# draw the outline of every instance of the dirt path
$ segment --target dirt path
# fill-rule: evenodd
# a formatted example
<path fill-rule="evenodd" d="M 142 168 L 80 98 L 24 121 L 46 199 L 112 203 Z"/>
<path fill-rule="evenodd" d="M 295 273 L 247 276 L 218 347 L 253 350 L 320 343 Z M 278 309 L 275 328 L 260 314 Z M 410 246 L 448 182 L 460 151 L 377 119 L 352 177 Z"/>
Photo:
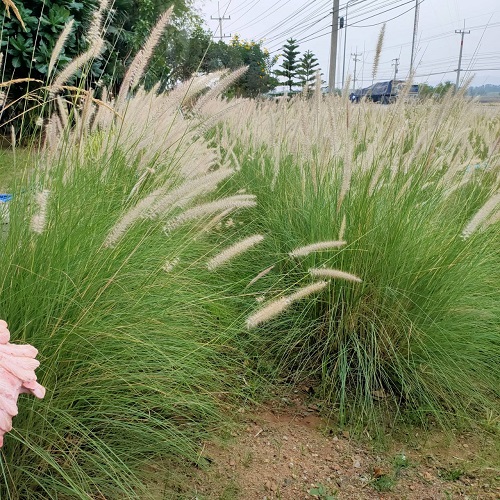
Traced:
<path fill-rule="evenodd" d="M 245 426 L 230 444 L 223 447 L 208 443 L 204 445 L 203 455 L 211 464 L 207 471 L 201 471 L 193 477 L 191 498 L 214 499 L 270 500 L 274 499 L 293 500 L 318 498 L 322 500 L 345 499 L 500 499 L 500 476 L 493 438 L 473 435 L 459 436 L 452 440 L 437 431 L 422 437 L 416 431 L 403 442 L 391 442 L 387 450 L 377 452 L 368 446 L 358 444 L 346 433 L 334 434 L 319 416 L 315 406 L 306 406 L 298 398 L 291 405 L 277 409 L 267 408 L 254 415 L 248 415 L 241 409 Z"/>

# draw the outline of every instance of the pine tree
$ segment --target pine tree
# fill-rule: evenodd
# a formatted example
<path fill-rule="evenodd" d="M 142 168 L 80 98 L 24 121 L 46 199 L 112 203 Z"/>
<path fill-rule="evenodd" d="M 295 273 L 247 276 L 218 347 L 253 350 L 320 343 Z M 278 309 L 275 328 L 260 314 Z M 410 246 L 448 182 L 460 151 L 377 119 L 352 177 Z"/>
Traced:
<path fill-rule="evenodd" d="M 316 74 L 319 68 L 319 64 L 317 59 L 312 52 L 308 50 L 303 55 L 299 61 L 299 67 L 297 73 L 299 80 L 301 86 L 310 85 L 310 86 L 314 84 L 316 78 Z"/>
<path fill-rule="evenodd" d="M 284 59 L 280 67 L 282 68 L 275 71 L 276 76 L 280 76 L 286 79 L 283 83 L 289 87 L 291 93 L 293 89 L 293 86 L 300 84 L 297 80 L 299 65 L 297 57 L 299 53 L 297 49 L 298 45 L 295 39 L 289 38 L 283 48 Z"/>

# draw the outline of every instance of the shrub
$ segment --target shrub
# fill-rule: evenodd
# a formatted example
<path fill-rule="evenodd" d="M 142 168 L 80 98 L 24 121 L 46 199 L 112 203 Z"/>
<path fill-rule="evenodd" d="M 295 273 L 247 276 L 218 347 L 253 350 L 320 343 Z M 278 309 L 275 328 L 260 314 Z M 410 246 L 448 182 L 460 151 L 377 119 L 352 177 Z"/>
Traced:
<path fill-rule="evenodd" d="M 354 106 L 338 98 L 308 101 L 296 99 L 278 104 L 245 104 L 236 112 L 228 111 L 227 128 L 218 135 L 238 137 L 240 172 L 234 180 L 238 188 L 247 187 L 257 196 L 258 210 L 243 215 L 246 229 L 266 236 L 266 244 L 260 245 L 246 258 L 245 265 L 234 265 L 219 273 L 230 281 L 247 284 L 261 271 L 274 266 L 269 273 L 244 290 L 250 298 L 283 301 L 300 286 L 313 282 L 311 274 L 330 280 L 326 290 L 287 308 L 284 313 L 263 324 L 250 320 L 246 348 L 259 362 L 272 360 L 279 373 L 295 380 L 316 378 L 331 411 L 338 412 L 341 423 L 372 423 L 383 408 L 392 420 L 414 411 L 424 423 L 430 416 L 442 422 L 455 417 L 472 417 L 488 409 L 498 410 L 499 305 L 497 284 L 499 279 L 498 185 L 500 120 L 497 114 L 489 115 L 458 96 L 441 103 L 410 106 L 401 102 L 390 108 L 371 105 Z M 301 256 L 289 256 L 297 247 L 329 240 L 346 240 L 346 245 Z M 487 154 L 468 138 L 471 128 L 485 140 Z M 354 275 L 363 281 L 347 280 L 338 271 Z"/>

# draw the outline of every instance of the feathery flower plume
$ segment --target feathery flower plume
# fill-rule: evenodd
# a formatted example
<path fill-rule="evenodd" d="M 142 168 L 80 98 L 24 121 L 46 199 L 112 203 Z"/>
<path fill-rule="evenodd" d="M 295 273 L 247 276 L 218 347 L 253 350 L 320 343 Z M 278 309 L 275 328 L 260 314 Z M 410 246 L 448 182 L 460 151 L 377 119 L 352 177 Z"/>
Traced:
<path fill-rule="evenodd" d="M 221 181 L 233 174 L 233 170 L 225 168 L 220 169 L 197 178 L 186 181 L 177 188 L 158 199 L 150 209 L 146 215 L 149 218 L 155 218 L 168 212 L 171 208 L 185 205 L 197 196 L 213 191 Z"/>
<path fill-rule="evenodd" d="M 346 216 L 344 213 L 339 233 L 339 240 L 341 240 L 344 238 L 346 227 Z"/>
<path fill-rule="evenodd" d="M 495 209 L 500 203 L 500 191 L 491 196 L 478 212 L 477 212 L 465 228 L 462 233 L 462 237 L 465 239 L 471 236 L 474 231 L 493 213 Z"/>
<path fill-rule="evenodd" d="M 346 241 L 324 241 L 301 247 L 297 248 L 288 254 L 293 258 L 306 256 L 314 252 L 322 251 L 326 250 L 339 248 L 346 245 Z"/>
<path fill-rule="evenodd" d="M 293 303 L 306 297 L 323 290 L 328 285 L 328 281 L 320 281 L 307 286 L 288 296 L 275 300 L 262 308 L 247 318 L 246 325 L 248 329 L 253 328 L 275 317 L 283 312 Z"/>
<path fill-rule="evenodd" d="M 56 98 L 57 106 L 58 104 L 59 115 L 63 129 L 67 129 L 69 122 L 69 115 L 68 110 L 66 104 L 64 100 L 61 96 L 57 96 Z"/>
<path fill-rule="evenodd" d="M 172 260 L 166 261 L 162 268 L 164 271 L 168 273 L 172 271 L 177 265 L 180 261 L 181 260 L 177 257 Z"/>
<path fill-rule="evenodd" d="M 100 0 L 98 9 L 94 10 L 93 14 L 92 21 L 87 31 L 87 39 L 92 43 L 93 40 L 96 40 L 102 36 L 102 21 L 103 13 L 107 8 L 110 0 Z"/>
<path fill-rule="evenodd" d="M 32 218 L 31 223 L 31 227 L 32 231 L 38 234 L 42 234 L 45 228 L 46 224 L 47 208 L 50 191 L 48 190 L 44 190 L 37 193 L 35 199 L 37 206 L 37 212 Z"/>
<path fill-rule="evenodd" d="M 155 26 L 152 30 L 142 49 L 136 54 L 124 76 L 118 95 L 116 102 L 117 109 L 125 102 L 129 90 L 135 86 L 140 80 L 149 61 L 153 54 L 155 48 L 160 40 L 173 12 L 173 6 L 160 16 Z"/>
<path fill-rule="evenodd" d="M 249 66 L 244 66 L 231 72 L 224 77 L 219 79 L 219 81 L 203 96 L 199 99 L 194 108 L 193 111 L 196 112 L 200 111 L 203 107 L 207 103 L 221 94 L 236 81 L 247 72 Z"/>
<path fill-rule="evenodd" d="M 164 228 L 166 232 L 176 228 L 189 221 L 231 208 L 233 209 L 242 208 L 251 208 L 257 205 L 255 196 L 251 195 L 236 195 L 230 197 L 222 198 L 218 200 L 198 205 L 187 210 L 170 221 Z"/>
<path fill-rule="evenodd" d="M 234 244 L 222 251 L 214 257 L 207 263 L 207 267 L 209 270 L 213 270 L 256 245 L 264 240 L 264 237 L 261 235 L 254 235 L 244 239 Z"/>
<path fill-rule="evenodd" d="M 345 144 L 343 156 L 343 165 L 342 182 L 339 196 L 337 206 L 337 210 L 340 208 L 347 193 L 349 191 L 352 177 L 352 159 L 354 154 L 353 145 L 353 140 L 350 135 L 348 130 L 346 130 L 345 135 Z"/>
<path fill-rule="evenodd" d="M 23 393 L 29 393 L 40 399 L 44 398 L 45 392 L 45 388 L 38 383 L 35 371 L 40 363 L 35 359 L 38 353 L 37 349 L 30 345 L 17 345 L 9 343 L 10 338 L 10 334 L 7 323 L 0 319 L 0 447 L 3 446 L 4 434 L 12 430 L 12 418 L 18 414 L 17 400 L 19 395 Z"/>
<path fill-rule="evenodd" d="M 230 207 L 216 215 L 201 229 L 201 232 L 206 232 L 210 231 L 213 227 L 217 226 L 222 220 L 223 219 L 236 209 L 232 207 Z"/>
<path fill-rule="evenodd" d="M 127 211 L 117 223 L 116 223 L 108 234 L 103 245 L 107 248 L 113 247 L 131 226 L 139 219 L 144 216 L 147 210 L 151 207 L 158 197 L 162 195 L 167 187 L 164 186 L 154 191 L 141 200 L 133 207 Z"/>
<path fill-rule="evenodd" d="M 372 79 L 374 80 L 377 74 L 380 60 L 381 53 L 385 35 L 386 23 L 384 23 L 381 28 L 378 38 L 375 53 L 372 74 Z"/>
<path fill-rule="evenodd" d="M 47 77 L 51 77 L 50 76 L 59 57 L 66 41 L 73 27 L 74 19 L 71 19 L 65 26 L 58 39 L 52 52 L 48 67 L 47 73 Z"/>
<path fill-rule="evenodd" d="M 15 151 L 16 147 L 16 134 L 15 129 L 13 125 L 12 124 L 10 128 L 11 136 L 11 145 L 13 150 Z"/>
<path fill-rule="evenodd" d="M 328 268 L 312 268 L 308 271 L 313 277 L 322 278 L 343 279 L 348 281 L 359 282 L 363 282 L 360 278 L 352 274 L 342 271 L 334 269 Z"/>
<path fill-rule="evenodd" d="M 490 217 L 484 222 L 483 227 L 485 228 L 497 223 L 500 221 L 500 210 L 496 211 L 498 212 L 493 213 L 491 217 Z"/>
<path fill-rule="evenodd" d="M 100 56 L 100 54 L 104 48 L 104 40 L 101 38 L 94 40 L 88 50 L 75 58 L 58 74 L 51 87 L 51 95 L 56 94 L 67 80 L 79 69 L 92 59 Z"/>
<path fill-rule="evenodd" d="M 265 276 L 274 269 L 275 265 L 272 265 L 267 268 L 259 273 L 259 274 L 252 279 L 245 288 L 247 288 L 254 284 L 255 283 L 260 279 Z"/>

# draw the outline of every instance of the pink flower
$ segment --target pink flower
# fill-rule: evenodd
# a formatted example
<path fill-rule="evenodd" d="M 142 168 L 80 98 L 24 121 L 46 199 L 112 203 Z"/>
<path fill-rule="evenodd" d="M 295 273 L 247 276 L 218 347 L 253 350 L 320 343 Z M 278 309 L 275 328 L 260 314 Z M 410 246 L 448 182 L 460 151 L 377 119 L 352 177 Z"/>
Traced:
<path fill-rule="evenodd" d="M 19 394 L 24 393 L 29 393 L 41 399 L 45 394 L 45 388 L 36 381 L 35 369 L 39 366 L 39 362 L 35 358 L 39 351 L 30 345 L 17 345 L 9 343 L 10 335 L 6 321 L 0 320 L 0 448 L 3 444 L 3 438 L 4 434 L 12 429 L 12 418 L 18 414 L 17 401 Z"/>

